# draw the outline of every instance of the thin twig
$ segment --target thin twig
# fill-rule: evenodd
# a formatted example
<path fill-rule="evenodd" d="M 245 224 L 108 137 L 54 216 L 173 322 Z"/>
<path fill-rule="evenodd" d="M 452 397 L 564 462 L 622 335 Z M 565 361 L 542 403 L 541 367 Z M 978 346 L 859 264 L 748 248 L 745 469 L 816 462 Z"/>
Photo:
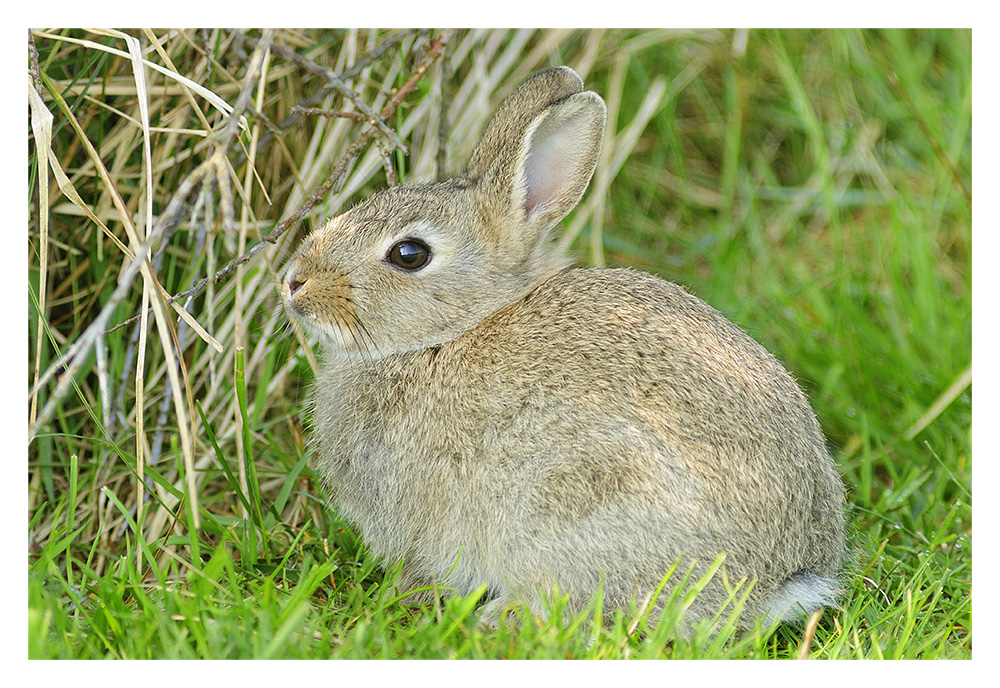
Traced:
<path fill-rule="evenodd" d="M 354 112 L 328 110 L 321 108 L 296 106 L 292 110 L 304 115 L 317 115 L 329 118 L 344 118 L 362 122 L 367 121 L 364 115 Z"/>
<path fill-rule="evenodd" d="M 388 186 L 393 187 L 398 184 L 398 179 L 393 158 L 393 149 L 382 142 L 378 142 L 376 145 L 379 151 L 380 155 L 386 175 Z"/>
<path fill-rule="evenodd" d="M 43 96 L 44 92 L 40 76 L 38 54 L 32 31 L 29 28 L 28 33 L 29 63 L 29 74 L 32 78 L 32 82 L 39 96 Z"/>
<path fill-rule="evenodd" d="M 384 118 L 369 107 L 356 92 L 349 88 L 337 74 L 328 68 L 318 64 L 294 51 L 280 43 L 275 43 L 271 48 L 273 53 L 289 60 L 305 70 L 323 78 L 343 97 L 350 101 L 365 116 L 366 120 L 377 128 L 388 141 L 405 153 L 408 152 L 405 146 L 399 139 L 395 132 L 385 124 Z"/>
<path fill-rule="evenodd" d="M 405 30 L 392 33 L 386 37 L 383 42 L 361 57 L 356 62 L 339 74 L 339 78 L 343 81 L 347 81 L 356 77 L 366 68 L 398 45 L 408 37 L 414 34 L 417 30 Z M 276 131 L 269 131 L 262 135 L 257 147 L 259 153 L 265 150 L 276 135 L 293 127 L 302 118 L 302 113 L 294 108 L 286 118 L 276 125 Z M 308 108 L 323 101 L 332 90 L 332 86 L 318 89 L 298 105 L 304 108 Z M 255 39 L 248 37 L 237 31 L 233 33 L 234 43 L 238 45 L 245 43 L 253 44 Z M 237 155 L 233 162 L 235 166 L 240 164 L 244 158 Z"/>

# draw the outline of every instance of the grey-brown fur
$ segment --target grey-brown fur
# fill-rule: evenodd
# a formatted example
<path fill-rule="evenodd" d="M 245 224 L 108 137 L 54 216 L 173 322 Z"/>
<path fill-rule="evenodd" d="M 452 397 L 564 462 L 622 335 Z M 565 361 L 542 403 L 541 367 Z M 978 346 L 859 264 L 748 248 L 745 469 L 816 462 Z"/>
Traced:
<path fill-rule="evenodd" d="M 583 195 L 599 154 L 605 119 L 605 105 L 566 67 L 535 74 L 507 99 L 487 129 L 466 174 L 440 184 L 388 189 L 309 235 L 289 266 L 282 292 L 289 313 L 320 337 L 326 351 L 313 396 L 317 462 L 342 513 L 356 524 L 370 549 L 389 563 L 404 559 L 401 589 L 437 584 L 465 594 L 487 583 L 495 599 L 484 613 L 495 617 L 510 602 L 522 601 L 539 610 L 537 593 L 557 585 L 577 605 L 587 602 L 602 584 L 606 606 L 643 601 L 674 563 L 697 577 L 723 551 L 727 578 L 754 582 L 743 621 L 787 619 L 833 601 L 845 552 L 842 485 L 813 412 L 796 384 L 771 355 L 718 312 L 674 284 L 631 270 L 566 269 L 566 260 L 553 251 L 548 234 Z M 431 260 L 421 270 L 405 271 L 385 258 L 393 244 L 415 238 L 431 248 Z M 687 612 L 689 621 L 707 618 L 724 606 L 727 591 L 718 575 Z"/>

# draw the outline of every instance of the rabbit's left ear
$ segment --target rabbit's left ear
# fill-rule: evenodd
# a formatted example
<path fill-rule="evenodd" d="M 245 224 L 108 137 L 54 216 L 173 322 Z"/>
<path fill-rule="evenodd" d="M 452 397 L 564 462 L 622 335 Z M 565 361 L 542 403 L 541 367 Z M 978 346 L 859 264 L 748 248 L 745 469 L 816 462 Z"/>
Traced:
<path fill-rule="evenodd" d="M 582 80 L 571 68 L 559 67 L 535 74 L 518 87 L 504 102 L 488 126 L 470 161 L 466 178 L 477 183 L 478 205 L 500 233 L 494 238 L 512 247 L 520 246 L 529 253 L 545 238 L 546 233 L 578 203 L 591 179 L 601 150 L 606 118 L 606 105 L 597 94 L 583 90 Z"/>
<path fill-rule="evenodd" d="M 523 135 L 511 185 L 512 207 L 531 233 L 542 234 L 561 220 L 580 201 L 591 179 L 601 150 L 606 118 L 606 107 L 602 99 L 593 92 L 580 92 L 564 99 L 542 111 L 531 123 Z"/>

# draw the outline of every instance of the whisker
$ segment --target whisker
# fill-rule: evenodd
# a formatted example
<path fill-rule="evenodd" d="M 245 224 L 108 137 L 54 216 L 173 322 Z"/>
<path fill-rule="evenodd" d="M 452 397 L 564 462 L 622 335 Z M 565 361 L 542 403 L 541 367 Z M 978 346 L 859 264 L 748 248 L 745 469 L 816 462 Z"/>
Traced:
<path fill-rule="evenodd" d="M 374 338 L 361 319 L 357 314 L 358 306 L 352 302 L 354 309 L 352 316 L 353 322 L 346 324 L 358 349 L 358 353 L 362 355 L 362 359 L 368 362 L 373 362 L 384 357 L 379 350 Z M 372 349 L 374 349 L 376 355 L 372 356 Z"/>

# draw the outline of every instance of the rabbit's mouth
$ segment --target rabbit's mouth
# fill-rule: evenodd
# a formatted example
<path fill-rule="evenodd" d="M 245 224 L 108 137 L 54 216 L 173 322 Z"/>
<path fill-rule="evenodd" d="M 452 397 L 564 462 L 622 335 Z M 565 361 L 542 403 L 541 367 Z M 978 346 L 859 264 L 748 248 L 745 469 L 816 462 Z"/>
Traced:
<path fill-rule="evenodd" d="M 381 358 L 374 341 L 358 317 L 354 303 L 350 296 L 350 287 L 340 275 L 319 274 L 296 262 L 291 265 L 281 285 L 282 302 L 289 317 L 302 325 L 308 332 L 316 337 L 330 354 L 350 358 L 358 357 L 370 360 Z"/>

